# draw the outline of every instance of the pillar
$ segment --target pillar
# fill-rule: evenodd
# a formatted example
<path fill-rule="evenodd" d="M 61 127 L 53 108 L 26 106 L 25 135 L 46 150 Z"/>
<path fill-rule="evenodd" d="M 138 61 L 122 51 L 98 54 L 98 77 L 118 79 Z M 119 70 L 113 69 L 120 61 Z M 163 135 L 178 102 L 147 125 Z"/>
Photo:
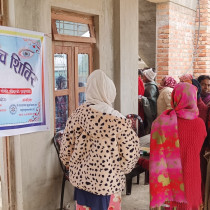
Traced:
<path fill-rule="evenodd" d="M 138 0 L 114 0 L 114 78 L 117 90 L 117 95 L 115 103 L 115 108 L 117 109 L 125 115 L 131 113 L 138 113 Z"/>

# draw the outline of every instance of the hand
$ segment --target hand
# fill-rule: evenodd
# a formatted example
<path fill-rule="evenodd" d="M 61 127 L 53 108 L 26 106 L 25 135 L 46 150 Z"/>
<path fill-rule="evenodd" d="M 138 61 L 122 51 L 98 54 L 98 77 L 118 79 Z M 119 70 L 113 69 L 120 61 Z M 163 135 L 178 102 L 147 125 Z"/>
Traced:
<path fill-rule="evenodd" d="M 142 99 L 142 95 L 138 95 L 138 99 Z"/>
<path fill-rule="evenodd" d="M 139 95 L 138 98 L 139 103 L 142 103 L 142 95 Z"/>

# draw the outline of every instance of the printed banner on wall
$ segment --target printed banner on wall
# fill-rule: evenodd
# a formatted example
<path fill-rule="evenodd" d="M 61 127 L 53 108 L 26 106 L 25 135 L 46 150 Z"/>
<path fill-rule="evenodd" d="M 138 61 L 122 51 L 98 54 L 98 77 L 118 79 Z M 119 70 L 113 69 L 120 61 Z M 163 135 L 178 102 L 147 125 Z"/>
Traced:
<path fill-rule="evenodd" d="M 47 116 L 50 116 L 46 113 L 47 109 L 46 89 L 48 86 L 46 79 L 47 79 L 46 69 L 44 63 L 45 38 L 43 33 L 36 32 L 6 27 L 0 27 L 0 136 L 8 136 L 45 130 L 49 129 Z"/>

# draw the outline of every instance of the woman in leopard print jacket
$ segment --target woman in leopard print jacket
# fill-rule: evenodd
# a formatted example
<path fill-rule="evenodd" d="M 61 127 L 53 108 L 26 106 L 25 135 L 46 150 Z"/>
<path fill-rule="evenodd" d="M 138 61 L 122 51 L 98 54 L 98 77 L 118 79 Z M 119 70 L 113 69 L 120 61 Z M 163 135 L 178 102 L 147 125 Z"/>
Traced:
<path fill-rule="evenodd" d="M 112 108 L 112 104 L 114 101 L 116 94 L 116 89 L 112 80 L 106 76 L 104 72 L 100 70 L 95 70 L 89 77 L 87 83 L 86 94 L 87 102 L 74 111 L 67 121 L 66 127 L 64 131 L 60 152 L 60 157 L 65 166 L 69 168 L 69 175 L 70 181 L 75 188 L 75 199 L 77 202 L 77 209 L 89 208 L 92 210 L 106 210 L 115 207 L 115 209 L 120 209 L 121 193 L 125 186 L 125 175 L 131 171 L 137 162 L 140 154 L 140 150 L 139 139 L 131 127 L 131 122 L 118 112 Z"/>

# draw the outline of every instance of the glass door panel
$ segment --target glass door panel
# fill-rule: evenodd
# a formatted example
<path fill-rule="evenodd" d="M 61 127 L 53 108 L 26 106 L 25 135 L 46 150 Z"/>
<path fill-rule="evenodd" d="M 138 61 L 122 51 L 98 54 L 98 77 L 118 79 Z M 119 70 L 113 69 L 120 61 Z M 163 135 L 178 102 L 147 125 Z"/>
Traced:
<path fill-rule="evenodd" d="M 78 83 L 79 87 L 84 87 L 86 86 L 87 78 L 89 74 L 89 55 L 87 54 L 78 54 Z"/>
<path fill-rule="evenodd" d="M 75 47 L 75 70 L 77 73 L 75 81 L 75 87 L 76 103 L 76 107 L 77 107 L 84 103 L 86 100 L 85 90 L 87 82 L 87 79 L 89 75 L 92 71 L 93 66 L 92 65 L 92 49 L 91 45 L 85 45 L 87 46 Z"/>
<path fill-rule="evenodd" d="M 85 92 L 79 92 L 79 106 L 83 104 L 86 100 L 86 97 Z"/>
<path fill-rule="evenodd" d="M 74 94 L 74 88 L 75 84 L 74 81 L 74 72 L 72 66 L 73 61 L 72 54 L 72 47 L 68 47 L 60 45 L 56 43 L 56 47 L 55 45 L 53 49 L 54 51 L 54 67 L 53 71 L 54 81 L 54 113 L 55 119 L 54 117 L 55 132 L 57 132 L 65 129 L 66 122 L 70 114 L 75 108 L 74 103 L 75 105 Z"/>
<path fill-rule="evenodd" d="M 56 127 L 55 125 L 56 131 L 57 132 L 61 130 L 64 130 L 69 114 L 68 109 L 69 111 L 69 102 L 68 104 L 69 99 L 68 96 L 64 95 L 66 96 L 56 96 L 55 99 L 55 121 Z"/>

